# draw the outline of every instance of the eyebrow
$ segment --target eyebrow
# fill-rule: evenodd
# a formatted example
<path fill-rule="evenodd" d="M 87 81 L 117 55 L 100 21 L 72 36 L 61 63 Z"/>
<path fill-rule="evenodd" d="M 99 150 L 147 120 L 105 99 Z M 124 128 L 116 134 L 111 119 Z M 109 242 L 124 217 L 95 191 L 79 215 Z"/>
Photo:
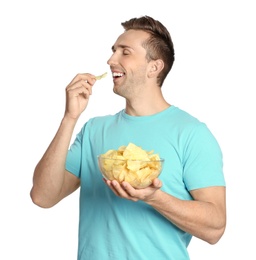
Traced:
<path fill-rule="evenodd" d="M 113 52 L 114 51 L 118 48 L 120 48 L 125 49 L 123 48 L 133 49 L 129 46 L 127 45 L 123 45 L 121 44 L 115 47 L 114 44 L 111 48 Z"/>

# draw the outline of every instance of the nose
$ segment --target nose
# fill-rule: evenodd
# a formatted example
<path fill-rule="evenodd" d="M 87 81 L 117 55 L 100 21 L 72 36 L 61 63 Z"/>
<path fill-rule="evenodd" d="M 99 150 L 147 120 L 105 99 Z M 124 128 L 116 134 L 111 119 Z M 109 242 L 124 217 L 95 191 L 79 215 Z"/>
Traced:
<path fill-rule="evenodd" d="M 107 63 L 110 67 L 111 66 L 117 63 L 115 59 L 114 58 L 114 54 L 116 53 L 113 53 L 107 61 Z"/>

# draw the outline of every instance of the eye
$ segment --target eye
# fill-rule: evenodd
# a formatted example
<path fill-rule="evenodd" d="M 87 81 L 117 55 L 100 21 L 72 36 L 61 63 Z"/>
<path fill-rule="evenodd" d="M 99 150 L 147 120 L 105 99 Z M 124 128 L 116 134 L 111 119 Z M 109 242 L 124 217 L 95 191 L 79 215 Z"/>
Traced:
<path fill-rule="evenodd" d="M 130 51 L 125 49 L 123 51 L 123 55 L 129 55 L 130 53 Z"/>

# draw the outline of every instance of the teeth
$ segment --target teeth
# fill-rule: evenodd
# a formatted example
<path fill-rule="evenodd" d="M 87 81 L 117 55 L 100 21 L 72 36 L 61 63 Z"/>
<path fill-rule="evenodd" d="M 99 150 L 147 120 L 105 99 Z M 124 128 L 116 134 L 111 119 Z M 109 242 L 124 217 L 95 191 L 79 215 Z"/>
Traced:
<path fill-rule="evenodd" d="M 114 76 L 112 77 L 119 77 L 123 76 L 123 73 L 118 73 L 114 72 L 112 75 Z"/>

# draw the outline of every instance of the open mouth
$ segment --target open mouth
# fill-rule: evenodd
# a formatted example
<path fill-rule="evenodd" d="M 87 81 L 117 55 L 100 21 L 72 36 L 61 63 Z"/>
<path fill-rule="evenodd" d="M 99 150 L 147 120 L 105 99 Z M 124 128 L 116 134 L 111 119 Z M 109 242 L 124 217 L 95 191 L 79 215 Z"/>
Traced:
<path fill-rule="evenodd" d="M 124 73 L 117 72 L 113 72 L 112 75 L 114 79 L 116 79 L 120 78 L 124 76 Z"/>

